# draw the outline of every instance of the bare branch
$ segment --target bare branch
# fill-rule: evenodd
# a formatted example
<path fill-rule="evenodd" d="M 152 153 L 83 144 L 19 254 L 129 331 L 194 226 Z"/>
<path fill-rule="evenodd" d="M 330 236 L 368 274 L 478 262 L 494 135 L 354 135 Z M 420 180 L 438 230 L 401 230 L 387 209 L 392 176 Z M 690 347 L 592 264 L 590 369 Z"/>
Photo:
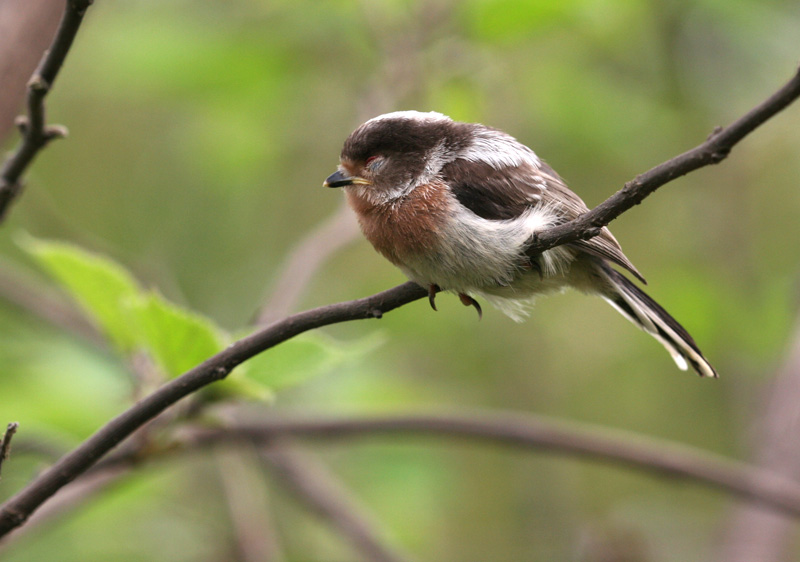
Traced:
<path fill-rule="evenodd" d="M 1 472 L 3 463 L 7 459 L 10 452 L 10 447 L 12 439 L 18 429 L 19 425 L 17 422 L 12 422 L 7 425 L 7 428 L 0 443 L 0 474 Z"/>
<path fill-rule="evenodd" d="M 44 502 L 61 488 L 90 467 L 99 459 L 137 429 L 181 399 L 201 388 L 227 376 L 233 368 L 257 354 L 308 330 L 336 323 L 365 318 L 380 318 L 382 314 L 427 295 L 427 291 L 414 283 L 408 282 L 402 285 L 366 298 L 326 306 L 296 314 L 273 324 L 241 340 L 179 377 L 169 382 L 112 420 L 0 507 L 0 537 L 20 525 Z M 766 101 L 727 128 L 715 132 L 710 139 L 696 148 L 666 162 L 632 180 L 619 192 L 593 210 L 573 221 L 542 233 L 532 243 L 533 248 L 541 250 L 589 236 L 662 185 L 695 169 L 722 160 L 734 145 L 750 132 L 800 96 L 800 72 L 794 78 Z M 758 498 L 797 514 L 800 496 L 777 497 L 773 480 L 764 480 L 758 490 Z M 741 473 L 731 473 L 718 478 L 729 490 L 756 498 Z"/>
<path fill-rule="evenodd" d="M 357 552 L 361 553 L 363 558 L 372 562 L 401 562 L 407 558 L 389 548 L 380 537 L 381 533 L 372 524 L 373 518 L 361 512 L 364 512 L 349 495 L 346 489 L 319 463 L 314 458 L 295 447 L 285 443 L 270 440 L 270 446 L 262 451 L 263 456 L 292 491 L 311 509 L 320 515 L 351 543 Z"/>
<path fill-rule="evenodd" d="M 271 504 L 262 467 L 262 462 L 256 451 L 257 445 L 251 444 L 238 450 L 233 455 L 224 445 L 214 451 L 214 458 L 219 469 L 219 476 L 228 510 L 229 517 L 235 542 L 233 546 L 236 560 L 240 562 L 277 562 L 285 560 L 282 551 L 271 513 Z"/>
<path fill-rule="evenodd" d="M 716 488 L 800 518 L 800 484 L 781 475 L 690 447 L 618 430 L 599 429 L 587 424 L 551 420 L 545 416 L 471 412 L 464 414 L 431 414 L 367 417 L 355 419 L 322 417 L 274 417 L 259 423 L 201 432 L 189 437 L 199 445 L 212 445 L 220 441 L 229 442 L 235 437 L 267 443 L 285 437 L 322 439 L 326 442 L 346 439 L 402 435 L 460 438 L 529 450 L 540 450 L 625 465 L 632 468 L 690 480 L 696 483 Z"/>
<path fill-rule="evenodd" d="M 800 394 L 800 322 L 798 322 L 790 345 L 783 362 L 767 386 L 767 396 L 756 415 L 753 464 L 768 469 L 789 479 L 800 480 L 800 452 L 794 445 L 795 437 L 800 429 L 800 419 L 797 414 L 797 398 Z M 759 505 L 743 504 L 734 510 L 723 530 L 717 560 L 728 562 L 744 562 L 752 559 L 761 562 L 774 562 L 790 559 L 789 549 L 795 522 L 786 517 L 766 509 Z"/>
<path fill-rule="evenodd" d="M 532 251 L 540 252 L 559 245 L 595 236 L 600 228 L 607 225 L 621 214 L 639 203 L 663 185 L 702 167 L 718 163 L 725 159 L 733 147 L 747 135 L 800 97 L 800 68 L 793 78 L 765 101 L 727 127 L 715 129 L 704 143 L 657 166 L 627 182 L 623 188 L 592 210 L 571 221 L 547 230 L 537 235 L 530 246 Z"/>
<path fill-rule="evenodd" d="M 66 135 L 66 129 L 60 126 L 46 126 L 44 99 L 49 92 L 73 42 L 88 7 L 92 4 L 93 0 L 67 0 L 64 14 L 53 42 L 28 83 L 27 107 L 28 111 L 27 117 L 18 117 L 17 124 L 23 135 L 22 141 L 17 149 L 6 161 L 0 170 L 0 222 L 4 218 L 10 204 L 21 190 L 21 176 L 38 153 L 49 141 Z"/>
<path fill-rule="evenodd" d="M 63 0 L 5 0 L 0 3 L 0 82 L 3 86 L 3 95 L 0 99 L 0 144 L 11 132 L 17 115 L 26 95 L 26 84 L 48 46 L 54 37 L 63 12 Z"/>

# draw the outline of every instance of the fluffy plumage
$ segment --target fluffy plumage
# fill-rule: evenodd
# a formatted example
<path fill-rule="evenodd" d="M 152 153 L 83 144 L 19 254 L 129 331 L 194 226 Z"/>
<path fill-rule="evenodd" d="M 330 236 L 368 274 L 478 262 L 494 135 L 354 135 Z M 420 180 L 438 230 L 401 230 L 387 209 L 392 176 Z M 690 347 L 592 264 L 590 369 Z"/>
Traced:
<path fill-rule="evenodd" d="M 535 296 L 571 288 L 603 297 L 628 319 L 663 344 L 682 370 L 689 365 L 702 376 L 717 376 L 685 329 L 639 288 L 608 264 L 619 265 L 644 283 L 644 278 L 628 259 L 607 227 L 592 239 L 559 246 L 536 255 L 527 250 L 534 234 L 578 217 L 589 209 L 561 178 L 529 148 L 506 133 L 480 124 L 456 122 L 441 114 L 404 111 L 377 116 L 357 128 L 344 143 L 339 169 L 324 182 L 327 187 L 343 187 L 364 233 L 376 249 L 416 282 L 431 289 L 431 305 L 436 288 L 458 293 L 464 303 L 480 308 L 474 296 L 485 298 L 517 321 L 525 317 Z"/>

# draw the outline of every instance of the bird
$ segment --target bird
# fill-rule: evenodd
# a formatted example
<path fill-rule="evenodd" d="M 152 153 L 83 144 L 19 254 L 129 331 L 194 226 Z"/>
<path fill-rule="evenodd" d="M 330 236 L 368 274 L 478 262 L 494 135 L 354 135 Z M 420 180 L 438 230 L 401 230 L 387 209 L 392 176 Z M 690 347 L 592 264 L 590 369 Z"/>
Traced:
<path fill-rule="evenodd" d="M 323 187 L 342 188 L 364 235 L 374 248 L 412 280 L 428 290 L 430 305 L 436 311 L 435 297 L 438 291 L 454 292 L 465 306 L 474 306 L 481 317 L 480 297 L 518 322 L 526 319 L 537 296 L 573 289 L 603 298 L 627 319 L 661 343 L 682 371 L 691 366 L 699 376 L 717 378 L 716 372 L 685 328 L 617 268 L 646 284 L 644 277 L 625 255 L 607 226 L 589 240 L 578 240 L 537 253 L 528 250 L 536 234 L 576 218 L 589 210 L 583 200 L 567 187 L 563 179 L 531 149 L 503 131 L 477 123 L 460 122 L 438 112 L 398 111 L 376 116 L 356 128 L 344 142 L 337 170 L 324 181 Z"/>

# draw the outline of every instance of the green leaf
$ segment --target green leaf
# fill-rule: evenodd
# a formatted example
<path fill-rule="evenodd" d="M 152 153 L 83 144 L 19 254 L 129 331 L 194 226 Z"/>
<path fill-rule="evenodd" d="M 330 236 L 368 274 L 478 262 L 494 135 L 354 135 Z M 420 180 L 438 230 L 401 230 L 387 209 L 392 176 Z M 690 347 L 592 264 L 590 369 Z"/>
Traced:
<path fill-rule="evenodd" d="M 319 333 L 307 333 L 287 341 L 251 359 L 247 364 L 247 377 L 276 390 L 297 385 L 330 371 L 347 362 L 356 360 L 380 345 L 384 339 L 377 334 L 353 342 L 343 343 Z"/>
<path fill-rule="evenodd" d="M 205 399 L 210 401 L 219 400 L 223 400 L 228 398 L 241 399 L 263 402 L 273 402 L 275 398 L 274 392 L 266 385 L 253 379 L 248 376 L 248 362 L 235 369 L 224 379 L 214 384 L 207 388 L 204 394 Z"/>
<path fill-rule="evenodd" d="M 142 344 L 169 376 L 175 377 L 194 367 L 218 352 L 226 345 L 226 337 L 218 327 L 208 318 L 181 308 L 168 301 L 155 291 L 138 298 L 136 303 L 137 323 L 141 331 Z"/>
<path fill-rule="evenodd" d="M 121 352 L 130 352 L 137 343 L 137 329 L 132 323 L 131 310 L 129 304 L 141 292 L 135 280 L 122 266 L 107 258 L 94 254 L 70 244 L 40 240 L 27 236 L 19 240 L 19 244 L 46 270 L 67 289 L 71 295 Z"/>
<path fill-rule="evenodd" d="M 92 318 L 124 356 L 139 348 L 147 351 L 167 376 L 174 377 L 180 375 L 222 350 L 230 338 L 210 319 L 175 305 L 155 291 L 145 292 L 122 266 L 111 260 L 69 244 L 27 238 L 20 243 L 51 275 L 63 285 Z M 260 400 L 272 400 L 272 390 L 292 386 L 329 371 L 341 364 L 373 349 L 379 343 L 374 337 L 345 345 L 319 334 L 307 334 L 277 346 L 240 367 L 212 391 L 210 395 L 234 396 Z"/>

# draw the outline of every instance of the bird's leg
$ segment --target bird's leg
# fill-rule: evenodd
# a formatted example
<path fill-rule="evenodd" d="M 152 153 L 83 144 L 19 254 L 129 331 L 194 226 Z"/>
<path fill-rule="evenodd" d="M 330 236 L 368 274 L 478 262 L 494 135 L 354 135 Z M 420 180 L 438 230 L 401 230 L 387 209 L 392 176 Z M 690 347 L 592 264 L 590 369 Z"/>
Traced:
<path fill-rule="evenodd" d="M 537 256 L 528 256 L 526 261 L 523 262 L 522 269 L 530 271 L 534 270 L 539 274 L 540 280 L 543 279 L 543 274 L 540 262 Z"/>
<path fill-rule="evenodd" d="M 439 286 L 431 283 L 428 287 L 428 297 L 431 308 L 435 311 L 438 311 L 435 302 L 436 293 L 441 290 Z"/>
<path fill-rule="evenodd" d="M 459 297 L 461 301 L 464 306 L 473 306 L 477 311 L 479 316 L 479 320 L 482 319 L 482 310 L 480 305 L 475 299 L 470 296 L 463 293 L 459 293 Z"/>

